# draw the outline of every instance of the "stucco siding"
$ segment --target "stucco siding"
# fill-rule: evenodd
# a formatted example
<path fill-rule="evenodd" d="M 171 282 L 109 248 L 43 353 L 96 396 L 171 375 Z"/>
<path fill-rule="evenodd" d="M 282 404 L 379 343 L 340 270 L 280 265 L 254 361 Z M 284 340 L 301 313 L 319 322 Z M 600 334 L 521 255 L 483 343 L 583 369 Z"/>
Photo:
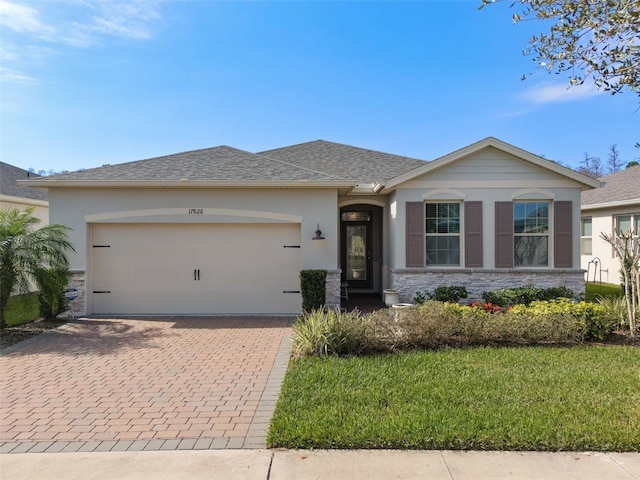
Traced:
<path fill-rule="evenodd" d="M 613 234 L 614 230 L 614 216 L 632 214 L 640 215 L 640 204 L 611 208 L 588 210 L 582 211 L 581 218 L 592 218 L 592 249 L 591 254 L 585 254 L 580 256 L 581 262 L 581 267 L 588 272 L 588 281 L 594 281 L 594 271 L 595 273 L 595 281 L 601 281 L 605 283 L 619 284 L 621 279 L 619 258 L 615 257 L 613 249 L 610 244 L 600 237 L 601 233 Z M 597 264 L 593 261 L 597 259 Z"/>
<path fill-rule="evenodd" d="M 59 189 L 51 188 L 50 193 L 51 221 L 71 227 L 69 237 L 77 252 L 70 254 L 70 267 L 75 273 L 75 285 L 91 291 L 91 264 L 89 260 L 92 224 L 116 223 L 155 224 L 268 223 L 294 223 L 300 225 L 301 238 L 300 247 L 300 269 L 338 270 L 339 227 L 337 199 L 337 193 L 331 190 L 223 189 Z M 312 240 L 318 224 L 326 240 L 318 241 Z M 89 299 L 82 299 L 84 303 L 91 309 Z M 339 289 L 335 291 L 332 296 L 339 295 Z"/>
<path fill-rule="evenodd" d="M 337 194 L 330 190 L 290 190 L 174 189 L 108 189 L 100 190 L 78 189 L 50 189 L 51 221 L 71 227 L 70 238 L 77 252 L 71 255 L 71 269 L 86 270 L 87 245 L 90 240 L 87 236 L 87 225 L 93 223 L 300 223 L 302 239 L 301 250 L 301 268 L 338 268 L 335 253 L 338 249 L 339 227 L 337 215 Z M 311 241 L 319 223 L 326 241 Z"/>
<path fill-rule="evenodd" d="M 30 207 L 34 207 L 33 215 L 41 221 L 37 226 L 40 228 L 49 224 L 49 211 L 48 202 L 44 201 L 25 198 L 15 197 L 0 195 L 0 209 L 5 210 L 16 208 L 20 210 L 24 210 Z"/>

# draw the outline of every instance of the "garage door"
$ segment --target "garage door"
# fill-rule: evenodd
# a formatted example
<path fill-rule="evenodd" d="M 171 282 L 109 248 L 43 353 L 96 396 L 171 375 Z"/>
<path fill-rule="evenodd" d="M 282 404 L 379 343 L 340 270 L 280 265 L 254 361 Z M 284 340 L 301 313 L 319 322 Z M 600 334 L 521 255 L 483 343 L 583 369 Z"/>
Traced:
<path fill-rule="evenodd" d="M 296 314 L 301 311 L 301 297 L 299 293 L 299 264 L 300 226 L 296 224 L 95 224 L 92 229 L 92 311 L 96 314 Z"/>

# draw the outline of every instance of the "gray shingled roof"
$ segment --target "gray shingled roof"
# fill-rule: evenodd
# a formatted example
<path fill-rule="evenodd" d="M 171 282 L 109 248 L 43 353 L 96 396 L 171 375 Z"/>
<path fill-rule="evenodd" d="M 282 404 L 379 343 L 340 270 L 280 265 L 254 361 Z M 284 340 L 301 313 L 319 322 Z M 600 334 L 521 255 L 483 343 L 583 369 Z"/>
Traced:
<path fill-rule="evenodd" d="M 581 200 L 582 206 L 627 201 L 640 203 L 640 166 L 634 166 L 598 179 L 606 185 L 595 189 L 582 192 Z"/>
<path fill-rule="evenodd" d="M 386 181 L 399 175 L 404 174 L 425 164 L 425 161 L 407 157 L 380 152 L 322 140 L 317 140 L 296 145 L 260 152 L 259 154 L 284 161 L 298 166 L 330 172 L 343 178 L 353 180 L 359 183 L 372 183 L 376 181 Z"/>
<path fill-rule="evenodd" d="M 138 161 L 111 165 L 80 171 L 59 174 L 49 178 L 60 180 L 87 181 L 178 181 L 185 179 L 192 181 L 262 181 L 266 180 L 281 181 L 315 180 L 326 181 L 342 180 L 340 177 L 301 166 L 296 166 L 274 159 L 226 146 L 219 146 L 211 148 L 186 152 Z"/>
<path fill-rule="evenodd" d="M 46 190 L 37 188 L 33 188 L 18 184 L 16 180 L 24 180 L 28 179 L 39 178 L 40 176 L 36 174 L 8 164 L 0 161 L 0 193 L 4 195 L 48 201 L 48 194 Z"/>

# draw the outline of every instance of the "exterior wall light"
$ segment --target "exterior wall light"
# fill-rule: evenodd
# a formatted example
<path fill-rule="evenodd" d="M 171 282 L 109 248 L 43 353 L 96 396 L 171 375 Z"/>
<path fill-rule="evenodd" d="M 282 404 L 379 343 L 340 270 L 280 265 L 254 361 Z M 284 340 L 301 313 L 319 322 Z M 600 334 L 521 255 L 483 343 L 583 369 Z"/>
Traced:
<path fill-rule="evenodd" d="M 317 224 L 317 229 L 315 232 L 315 236 L 311 239 L 314 240 L 323 240 L 326 238 L 322 236 L 322 233 L 319 227 L 319 224 Z"/>

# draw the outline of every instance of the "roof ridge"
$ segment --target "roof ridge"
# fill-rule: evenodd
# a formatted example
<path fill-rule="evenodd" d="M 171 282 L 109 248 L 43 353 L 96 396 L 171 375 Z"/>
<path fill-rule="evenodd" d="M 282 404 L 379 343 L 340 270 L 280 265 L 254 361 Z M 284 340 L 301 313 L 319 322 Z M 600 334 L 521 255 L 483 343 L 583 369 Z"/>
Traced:
<path fill-rule="evenodd" d="M 259 154 L 266 153 L 271 151 L 282 150 L 309 144 L 317 143 L 321 142 L 322 143 L 341 146 L 347 148 L 360 150 L 364 152 L 368 152 L 376 154 L 381 154 L 411 160 L 426 162 L 430 162 L 430 160 L 425 160 L 420 158 L 410 157 L 405 155 L 401 155 L 384 151 L 378 150 L 346 144 L 338 142 L 329 141 L 322 139 L 318 139 L 288 146 L 275 148 L 261 152 L 258 152 Z"/>
<path fill-rule="evenodd" d="M 345 180 L 345 178 L 325 172 L 320 170 L 316 170 L 306 167 L 288 162 L 268 156 L 260 153 L 256 153 L 256 155 L 287 166 L 291 166 L 296 168 L 300 170 L 306 171 L 312 173 L 324 175 L 338 180 Z"/>

